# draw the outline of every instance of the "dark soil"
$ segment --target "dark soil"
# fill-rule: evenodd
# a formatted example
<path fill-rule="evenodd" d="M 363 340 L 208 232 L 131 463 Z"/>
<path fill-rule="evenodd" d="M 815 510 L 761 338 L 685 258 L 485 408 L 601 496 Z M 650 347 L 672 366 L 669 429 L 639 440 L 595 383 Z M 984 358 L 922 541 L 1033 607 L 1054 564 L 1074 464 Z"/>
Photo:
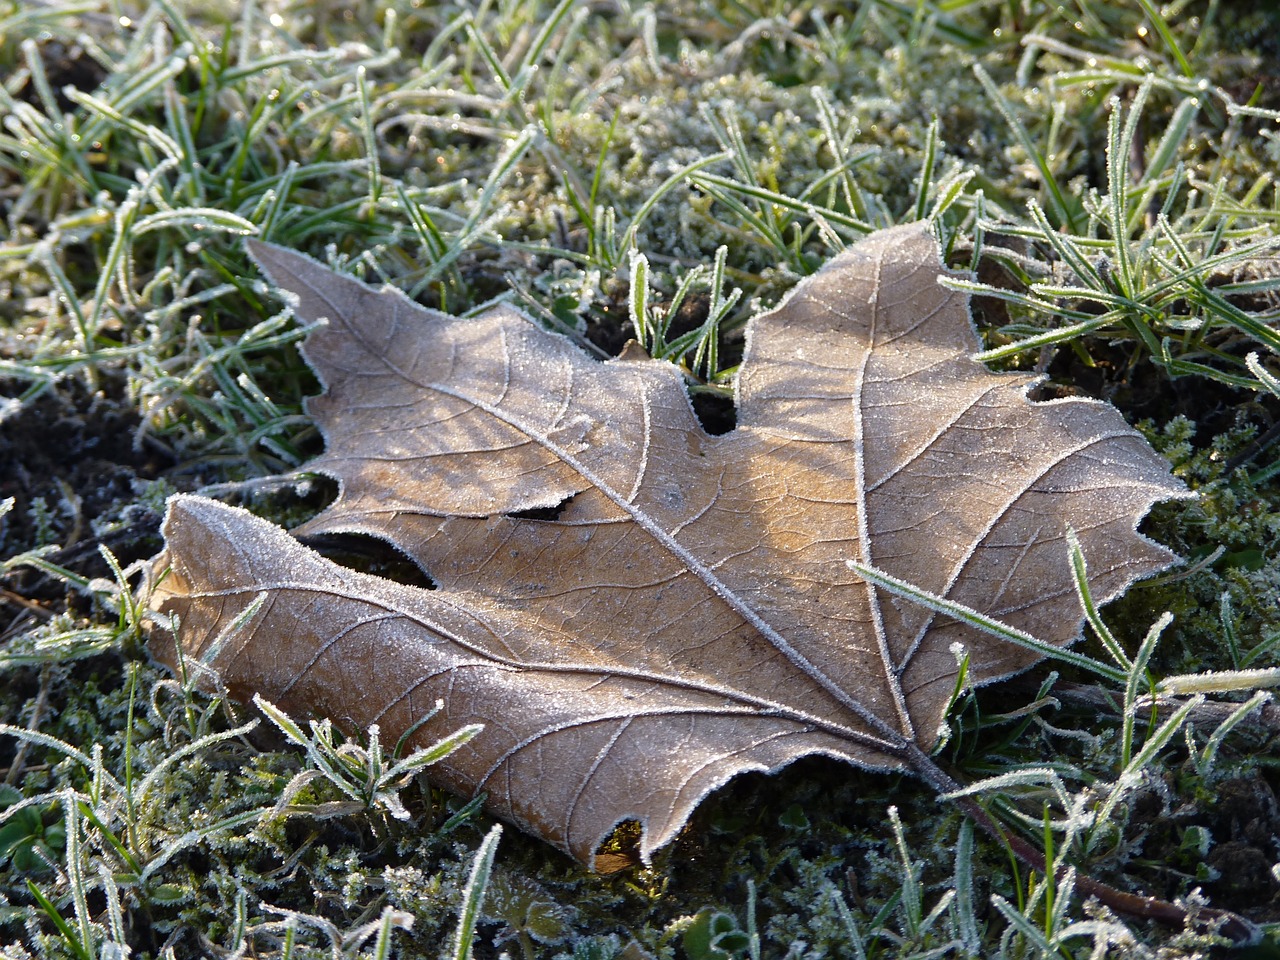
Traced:
<path fill-rule="evenodd" d="M 103 576 L 109 572 L 98 552 L 98 543 L 106 543 L 124 564 L 158 550 L 156 534 L 160 517 L 137 507 L 140 481 L 154 480 L 172 463 L 165 453 L 136 442 L 138 419 L 124 398 L 123 384 L 106 380 L 96 392 L 77 381 L 67 381 L 30 402 L 0 424 L 0 499 L 15 498 L 14 508 L 0 523 L 0 544 L 8 555 L 55 541 L 62 548 L 49 559 L 85 576 Z M 33 580 L 34 572 L 10 574 L 10 580 Z M 106 527 L 94 528 L 99 520 L 116 521 Z M 8 384 L 0 383 L 0 394 L 12 393 Z M 49 519 L 43 524 L 36 519 L 40 511 Z M 29 596 L 31 583 L 19 591 Z"/>
<path fill-rule="evenodd" d="M 1246 775 L 1223 782 L 1217 791 L 1216 800 L 1208 809 L 1207 824 L 1217 842 L 1209 851 L 1206 862 L 1219 874 L 1206 888 L 1215 903 L 1235 903 L 1238 910 L 1261 922 L 1280 921 L 1280 884 L 1270 871 L 1280 853 L 1280 806 L 1272 786 L 1260 775 Z"/>

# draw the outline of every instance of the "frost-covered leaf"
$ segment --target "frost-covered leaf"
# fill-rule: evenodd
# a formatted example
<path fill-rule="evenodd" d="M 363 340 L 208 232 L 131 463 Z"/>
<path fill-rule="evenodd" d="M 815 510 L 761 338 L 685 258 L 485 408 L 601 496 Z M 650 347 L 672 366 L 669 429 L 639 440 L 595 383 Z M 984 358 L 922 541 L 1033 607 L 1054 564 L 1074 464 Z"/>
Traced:
<path fill-rule="evenodd" d="M 642 855 L 670 841 L 705 794 L 745 770 L 771 770 L 815 752 L 871 767 L 924 769 L 957 675 L 956 643 L 968 649 L 970 677 L 984 683 L 1030 666 L 1039 655 L 884 592 L 861 579 L 850 564 L 864 564 L 1059 646 L 1077 636 L 1082 617 L 1064 535 L 1074 528 L 1088 558 L 1092 595 L 1101 602 L 1173 559 L 1134 528 L 1155 500 L 1186 495 L 1162 461 L 1110 406 L 1091 400 L 1030 401 L 1031 375 L 992 373 L 969 357 L 978 347 L 964 295 L 938 285 L 943 268 L 930 230 L 918 224 L 882 232 L 849 249 L 752 325 L 737 387 L 737 428 L 717 437 L 700 429 L 677 367 L 628 353 L 603 365 L 507 307 L 465 320 L 422 309 L 394 290 L 375 291 L 296 253 L 252 242 L 253 255 L 306 321 L 325 319 L 304 350 L 327 389 L 308 406 L 327 439 L 327 452 L 307 467 L 340 480 L 340 499 L 295 534 L 365 533 L 391 542 L 428 572 L 438 589 L 411 587 L 343 569 L 249 512 L 190 496 L 171 501 L 161 566 L 173 565 L 154 602 L 180 617 L 186 655 L 205 660 L 239 698 L 259 693 L 292 712 L 311 711 L 361 731 L 375 722 L 393 740 L 443 700 L 444 708 L 410 738 L 420 746 L 468 723 L 485 730 L 432 768 L 430 774 L 461 793 L 485 792 L 490 809 L 587 862 L 619 821 L 643 824 Z M 268 598 L 240 630 L 225 629 L 260 594 Z M 172 660 L 172 640 L 160 637 L 153 649 Z"/>

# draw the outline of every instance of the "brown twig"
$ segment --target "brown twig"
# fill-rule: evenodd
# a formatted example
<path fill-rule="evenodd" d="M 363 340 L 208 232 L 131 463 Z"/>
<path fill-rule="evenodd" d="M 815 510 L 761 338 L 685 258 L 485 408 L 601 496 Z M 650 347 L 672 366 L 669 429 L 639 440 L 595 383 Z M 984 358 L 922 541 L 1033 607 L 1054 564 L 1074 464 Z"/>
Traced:
<path fill-rule="evenodd" d="M 37 731 L 47 709 L 51 684 L 52 672 L 47 664 L 41 671 L 38 692 L 32 707 L 27 729 L 33 732 Z M 30 741 L 24 739 L 19 741 L 14 758 L 4 778 L 4 784 L 11 785 L 17 783 L 19 777 L 25 768 L 25 760 L 30 747 Z"/>
<path fill-rule="evenodd" d="M 1263 453 L 1269 447 L 1280 439 L 1280 422 L 1274 424 L 1259 437 L 1248 447 L 1226 462 L 1223 468 L 1223 473 L 1228 476 L 1240 467 L 1247 465 Z"/>
<path fill-rule="evenodd" d="M 1066 683 L 1058 683 L 1048 695 L 1075 706 L 1104 711 L 1118 716 L 1123 714 L 1123 700 L 1116 692 L 1089 685 Z M 1226 720 L 1241 707 L 1242 703 L 1206 700 L 1192 707 L 1189 717 L 1191 722 L 1198 722 L 1206 726 L 1216 726 Z M 1263 730 L 1268 733 L 1280 733 L 1280 704 L 1263 703 L 1240 720 L 1240 726 Z M 1168 714 L 1182 707 L 1186 701 L 1172 696 L 1142 697 L 1135 705 L 1137 716 L 1147 721 L 1155 714 Z"/>
<path fill-rule="evenodd" d="M 1185 928 L 1189 922 L 1200 932 L 1214 932 L 1231 940 L 1235 945 L 1244 946 L 1260 942 L 1262 935 L 1261 929 L 1247 919 L 1230 911 L 1205 907 L 1196 911 L 1194 918 L 1186 908 L 1159 898 L 1134 894 L 1120 890 L 1077 871 L 1074 883 L 1076 891 L 1086 897 L 1091 897 L 1118 913 L 1154 921 L 1177 928 Z M 1004 831 L 977 801 L 969 797 L 960 797 L 955 801 L 983 831 L 1008 847 L 1018 858 L 1043 874 L 1048 874 L 1047 864 L 1041 852 L 1021 837 Z M 1059 867 L 1055 873 L 1055 879 L 1061 879 L 1067 868 Z"/>
<path fill-rule="evenodd" d="M 1189 925 L 1201 932 L 1214 932 L 1229 939 L 1238 947 L 1261 941 L 1262 931 L 1249 920 L 1230 911 L 1207 907 L 1197 910 L 1194 915 L 1184 907 L 1159 898 L 1127 893 L 1077 871 L 1074 882 L 1075 890 L 1087 898 L 1094 898 L 1115 912 L 1138 918 L 1153 920 L 1182 930 Z M 983 831 L 1010 850 L 1017 858 L 1042 874 L 1048 874 L 1048 867 L 1043 854 L 1026 840 L 1004 829 L 977 800 L 970 796 L 952 797 L 952 801 Z M 923 751 L 913 748 L 907 754 L 914 769 L 943 794 L 953 794 L 964 788 L 946 773 Z M 1061 879 L 1068 867 L 1062 866 L 1055 870 L 1054 879 Z"/>
<path fill-rule="evenodd" d="M 52 618 L 55 614 L 36 602 L 8 589 L 0 587 L 0 600 L 22 607 L 31 613 L 47 621 Z"/>

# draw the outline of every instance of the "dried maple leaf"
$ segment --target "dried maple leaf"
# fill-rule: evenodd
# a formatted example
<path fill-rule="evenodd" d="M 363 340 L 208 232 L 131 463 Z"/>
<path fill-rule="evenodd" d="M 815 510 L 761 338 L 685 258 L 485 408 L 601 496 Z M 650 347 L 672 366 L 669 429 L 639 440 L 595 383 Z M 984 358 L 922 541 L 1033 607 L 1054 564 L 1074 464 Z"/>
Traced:
<path fill-rule="evenodd" d="M 476 721 L 485 731 L 431 770 L 462 794 L 486 792 L 489 809 L 590 864 L 601 841 L 622 820 L 641 823 L 643 856 L 671 840 L 701 798 L 733 776 L 821 753 L 873 768 L 910 768 L 947 787 L 927 756 L 957 678 L 956 644 L 964 644 L 977 683 L 1027 668 L 1039 655 L 884 592 L 854 572 L 859 563 L 1000 620 L 1051 645 L 1069 644 L 1082 622 L 1064 535 L 1078 530 L 1098 601 L 1171 562 L 1171 554 L 1134 530 L 1153 501 L 1186 495 L 1167 467 L 1111 406 L 1091 400 L 1029 401 L 1030 374 L 991 372 L 969 356 L 978 347 L 964 295 L 938 285 L 943 268 L 928 227 L 915 224 L 878 233 L 841 254 L 775 310 L 752 320 L 737 389 L 737 428 L 717 437 L 700 429 L 678 368 L 630 353 L 603 364 L 507 307 L 466 320 L 419 308 L 395 290 L 374 291 L 299 254 L 256 243 L 251 252 L 272 281 L 295 295 L 299 318 L 328 321 L 309 335 L 304 353 L 328 389 L 307 406 L 327 438 L 327 453 L 308 466 L 341 481 L 340 499 L 297 533 L 362 533 L 385 539 L 423 566 L 439 589 L 420 589 L 344 569 L 243 510 L 191 496 L 173 499 L 165 527 L 170 574 L 154 595 L 162 610 L 180 615 L 186 655 L 204 659 L 239 698 L 258 692 L 289 710 L 326 715 L 356 731 L 376 722 L 394 738 L 443 700 L 444 709 L 413 736 L 421 743 Z M 266 598 L 242 630 L 229 628 L 257 597 Z M 552 508 L 554 521 L 521 515 Z"/>

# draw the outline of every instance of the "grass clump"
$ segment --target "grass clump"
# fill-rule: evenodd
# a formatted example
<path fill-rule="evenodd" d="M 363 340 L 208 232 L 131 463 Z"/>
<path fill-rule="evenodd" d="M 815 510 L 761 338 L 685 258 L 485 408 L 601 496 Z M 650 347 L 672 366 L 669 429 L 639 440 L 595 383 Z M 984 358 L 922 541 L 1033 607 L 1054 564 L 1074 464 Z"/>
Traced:
<path fill-rule="evenodd" d="M 90 2 L 0 5 L 0 525 L 4 563 L 0 701 L 0 939 L 11 957 L 240 955 L 649 957 L 1206 956 L 1213 936 L 1144 925 L 1081 902 L 1069 872 L 1052 881 L 1026 872 L 918 785 L 806 760 L 769 781 L 743 777 L 703 805 L 684 839 L 650 866 L 594 878 L 512 830 L 499 841 L 475 807 L 437 793 L 371 731 L 352 741 L 267 710 L 273 724 L 152 665 L 141 648 L 145 614 L 130 597 L 134 563 L 154 553 L 160 505 L 172 490 L 216 489 L 282 521 L 318 506 L 325 487 L 271 488 L 260 479 L 300 466 L 320 445 L 300 402 L 318 387 L 295 350 L 305 331 L 247 263 L 242 238 L 268 238 L 457 314 L 510 299 L 604 357 L 631 338 L 682 365 L 708 428 L 725 429 L 744 322 L 845 245 L 877 227 L 928 216 L 940 226 L 952 265 L 969 269 L 990 363 L 1042 371 L 1045 395 L 1105 396 L 1139 424 L 1200 499 L 1161 506 L 1147 530 L 1189 558 L 1188 568 L 1133 590 L 1094 624 L 1085 651 L 1121 675 L 1109 688 L 1069 664 L 1013 689 L 960 691 L 943 755 L 991 808 L 1055 862 L 1167 898 L 1208 899 L 1252 916 L 1275 941 L 1280 908 L 1275 710 L 1252 690 L 1196 689 L 1187 674 L 1280 668 L 1276 437 L 1280 75 L 1276 14 L 1267 3 L 938 2 L 583 4 L 240 4 Z"/>

